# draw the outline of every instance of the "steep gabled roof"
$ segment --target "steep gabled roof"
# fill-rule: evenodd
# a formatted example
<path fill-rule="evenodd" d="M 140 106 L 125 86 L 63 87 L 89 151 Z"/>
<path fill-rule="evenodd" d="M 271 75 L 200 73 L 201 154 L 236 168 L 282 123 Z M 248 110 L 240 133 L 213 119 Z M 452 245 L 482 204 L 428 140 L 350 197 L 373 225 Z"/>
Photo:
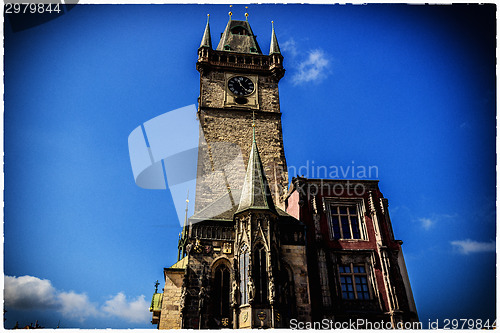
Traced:
<path fill-rule="evenodd" d="M 249 209 L 261 209 L 270 210 L 276 213 L 276 211 L 262 163 L 258 150 L 254 134 L 251 150 L 246 172 L 244 184 L 242 190 L 237 213 Z"/>
<path fill-rule="evenodd" d="M 232 20 L 230 19 L 226 26 L 224 32 L 222 33 L 220 41 L 218 45 L 217 50 L 222 51 L 234 52 L 239 53 L 245 53 L 262 54 L 259 46 L 248 22 L 249 21 L 244 21 Z"/>

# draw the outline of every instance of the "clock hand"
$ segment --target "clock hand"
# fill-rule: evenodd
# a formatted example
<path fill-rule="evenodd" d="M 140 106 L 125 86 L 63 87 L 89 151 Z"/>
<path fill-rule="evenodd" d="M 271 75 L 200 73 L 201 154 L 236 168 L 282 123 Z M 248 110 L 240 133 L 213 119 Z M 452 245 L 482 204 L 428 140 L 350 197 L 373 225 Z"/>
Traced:
<path fill-rule="evenodd" d="M 246 93 L 251 93 L 252 91 L 252 90 L 249 85 L 248 82 L 243 82 L 245 83 L 244 87 L 243 84 L 240 83 L 240 86 L 244 89 Z"/>

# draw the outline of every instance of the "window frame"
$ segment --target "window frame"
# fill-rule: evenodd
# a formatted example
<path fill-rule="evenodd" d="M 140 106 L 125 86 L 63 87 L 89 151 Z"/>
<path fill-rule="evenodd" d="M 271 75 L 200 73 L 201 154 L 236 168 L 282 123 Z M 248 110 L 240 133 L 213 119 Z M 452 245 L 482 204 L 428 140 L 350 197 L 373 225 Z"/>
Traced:
<path fill-rule="evenodd" d="M 246 244 L 245 244 L 240 248 L 239 257 L 239 272 L 240 282 L 239 280 L 240 288 L 240 305 L 249 304 L 248 293 L 248 288 L 249 274 L 248 270 L 249 266 L 249 257 L 252 253 Z"/>
<path fill-rule="evenodd" d="M 217 306 L 216 315 L 221 318 L 225 316 L 230 316 L 231 310 L 230 303 L 231 305 L 231 273 L 228 264 L 224 263 L 220 263 L 214 268 L 213 275 L 213 286 L 214 304 Z M 226 314 L 224 310 L 228 310 Z"/>
<path fill-rule="evenodd" d="M 263 243 L 259 243 L 254 246 L 252 265 L 253 267 L 253 279 L 255 286 L 255 301 L 260 304 L 267 303 L 268 299 L 268 286 L 267 269 L 268 263 L 267 252 L 266 248 Z"/>
<path fill-rule="evenodd" d="M 368 241 L 368 234 L 366 228 L 366 224 L 364 220 L 365 213 L 366 211 L 363 198 L 323 198 L 324 207 L 326 208 L 328 220 L 328 227 L 330 240 L 355 241 Z M 338 218 L 344 214 L 340 214 L 339 209 L 333 215 L 332 208 L 333 207 L 346 207 L 347 215 L 344 215 L 349 217 L 349 228 L 350 238 L 345 238 L 342 223 Z M 352 238 L 353 234 L 353 229 L 350 217 L 356 215 L 357 221 L 357 225 L 360 238 Z M 340 239 L 335 237 L 334 216 L 337 220 L 335 222 L 338 227 Z M 349 212 L 348 206 L 354 206 L 356 210 L 355 215 Z"/>
<path fill-rule="evenodd" d="M 370 277 L 370 273 L 368 270 L 368 265 L 365 263 L 350 263 L 346 264 L 338 264 L 337 267 L 338 276 L 338 280 L 340 287 L 340 296 L 342 300 L 347 301 L 364 301 L 373 299 L 373 295 L 371 285 Z M 345 278 L 349 277 L 351 281 L 350 284 L 352 287 L 352 293 L 354 294 L 354 298 L 344 297 L 344 292 L 349 293 L 349 290 L 344 291 L 342 288 L 345 283 L 345 285 L 349 284 L 342 281 L 343 276 Z M 357 285 L 366 285 L 363 283 L 356 283 L 356 277 L 365 277 L 366 281 L 367 291 L 362 290 L 358 291 Z M 364 272 L 355 272 L 354 267 L 363 267 Z M 341 267 L 348 267 L 350 272 L 341 272 Z M 358 296 L 358 293 L 365 295 L 367 292 L 368 298 Z"/>

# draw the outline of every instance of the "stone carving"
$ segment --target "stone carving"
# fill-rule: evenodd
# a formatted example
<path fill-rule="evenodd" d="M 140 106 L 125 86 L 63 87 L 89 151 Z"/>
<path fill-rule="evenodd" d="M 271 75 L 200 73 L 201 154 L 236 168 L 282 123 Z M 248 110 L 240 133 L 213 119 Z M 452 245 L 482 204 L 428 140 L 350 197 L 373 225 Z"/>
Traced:
<path fill-rule="evenodd" d="M 274 277 L 271 275 L 269 282 L 269 293 L 270 303 L 273 304 L 275 300 L 275 292 Z"/>
<path fill-rule="evenodd" d="M 317 203 L 317 195 L 316 197 L 315 195 L 311 201 L 312 202 L 313 214 L 318 214 Z"/>
<path fill-rule="evenodd" d="M 370 211 L 372 214 L 375 213 L 375 207 L 373 199 L 373 195 L 372 191 L 369 191 L 369 194 L 368 199 L 369 203 Z"/>
<path fill-rule="evenodd" d="M 181 295 L 179 308 L 182 316 L 185 307 L 187 295 L 188 293 L 186 288 L 183 288 L 182 291 Z"/>
<path fill-rule="evenodd" d="M 249 280 L 247 286 L 248 284 L 248 298 L 250 303 L 253 302 L 253 301 L 255 297 L 255 288 L 252 277 L 250 275 Z"/>
<path fill-rule="evenodd" d="M 193 245 L 194 244 L 190 243 L 186 246 L 186 253 L 189 255 L 192 249 Z"/>
<path fill-rule="evenodd" d="M 236 280 L 234 280 L 232 284 L 231 296 L 232 302 L 232 306 L 235 307 L 238 305 L 239 299 L 239 291 L 238 284 Z"/>
<path fill-rule="evenodd" d="M 202 253 L 203 249 L 203 248 L 201 244 L 201 242 L 199 238 L 198 239 L 197 237 L 196 242 L 194 246 L 194 249 L 193 249 L 195 253 Z"/>
<path fill-rule="evenodd" d="M 205 287 L 202 286 L 200 289 L 198 296 L 199 301 L 198 306 L 198 311 L 201 313 L 204 307 L 205 297 L 206 299 L 206 294 Z"/>

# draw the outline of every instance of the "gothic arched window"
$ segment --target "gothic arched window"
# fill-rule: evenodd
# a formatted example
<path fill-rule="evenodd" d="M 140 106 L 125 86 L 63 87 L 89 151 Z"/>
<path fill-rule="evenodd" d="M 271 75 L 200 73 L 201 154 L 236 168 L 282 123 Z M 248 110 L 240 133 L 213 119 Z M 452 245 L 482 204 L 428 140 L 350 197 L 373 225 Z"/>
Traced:
<path fill-rule="evenodd" d="M 260 243 L 256 248 L 254 252 L 253 269 L 253 275 L 255 283 L 255 300 L 259 303 L 263 303 L 267 301 L 268 288 L 267 269 L 267 255 L 265 247 Z"/>
<path fill-rule="evenodd" d="M 230 311 L 230 273 L 229 269 L 226 265 L 222 264 L 217 267 L 215 271 L 214 282 L 214 297 L 215 311 L 215 315 L 220 318 L 225 318 L 229 317 Z"/>
<path fill-rule="evenodd" d="M 240 284 L 241 304 L 248 304 L 248 291 L 247 293 L 248 286 L 248 282 L 249 256 L 248 249 L 245 244 L 240 251 L 239 260 L 239 266 Z"/>

